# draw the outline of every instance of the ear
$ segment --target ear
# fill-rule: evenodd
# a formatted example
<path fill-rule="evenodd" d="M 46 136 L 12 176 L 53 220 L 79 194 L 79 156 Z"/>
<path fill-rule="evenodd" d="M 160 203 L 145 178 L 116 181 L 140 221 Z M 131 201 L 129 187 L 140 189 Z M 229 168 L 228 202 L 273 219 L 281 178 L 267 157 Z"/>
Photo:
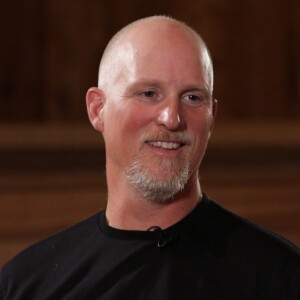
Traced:
<path fill-rule="evenodd" d="M 213 99 L 212 108 L 212 121 L 210 129 L 209 137 L 210 137 L 213 129 L 217 113 L 218 102 L 217 99 Z"/>
<path fill-rule="evenodd" d="M 86 97 L 86 101 L 88 116 L 90 121 L 92 125 L 97 131 L 102 132 L 103 132 L 104 127 L 103 122 L 103 112 L 105 101 L 105 96 L 104 92 L 100 89 L 95 87 L 91 87 L 87 92 Z"/>
<path fill-rule="evenodd" d="M 216 119 L 218 104 L 218 100 L 217 99 L 213 99 L 213 105 L 212 112 L 214 121 Z"/>

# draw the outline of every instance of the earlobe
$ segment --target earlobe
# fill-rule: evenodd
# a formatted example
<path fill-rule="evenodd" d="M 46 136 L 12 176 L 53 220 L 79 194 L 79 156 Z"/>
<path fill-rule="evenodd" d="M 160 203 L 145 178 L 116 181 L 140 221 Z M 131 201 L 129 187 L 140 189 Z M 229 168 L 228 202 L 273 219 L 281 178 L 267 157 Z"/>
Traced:
<path fill-rule="evenodd" d="M 105 96 L 104 92 L 100 89 L 95 87 L 91 87 L 87 92 L 86 97 L 86 101 L 88 116 L 90 121 L 92 125 L 97 131 L 102 132 L 103 132 L 103 112 L 105 101 Z"/>

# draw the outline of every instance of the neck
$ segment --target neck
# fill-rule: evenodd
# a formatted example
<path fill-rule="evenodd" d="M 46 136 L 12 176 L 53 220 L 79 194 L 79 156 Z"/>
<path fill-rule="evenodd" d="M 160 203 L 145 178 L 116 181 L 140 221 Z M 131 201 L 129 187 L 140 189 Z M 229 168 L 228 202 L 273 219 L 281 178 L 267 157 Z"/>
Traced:
<path fill-rule="evenodd" d="M 194 180 L 190 180 L 183 191 L 170 200 L 165 203 L 158 203 L 142 198 L 133 187 L 129 186 L 126 180 L 123 182 L 112 180 L 111 181 L 108 175 L 108 202 L 106 212 L 107 221 L 110 226 L 115 228 L 127 230 L 146 230 L 153 226 L 158 226 L 164 229 L 178 222 L 191 212 L 196 206 L 198 204 L 201 197 L 201 190 L 198 175 Z M 118 182 L 118 185 L 112 183 L 114 182 Z"/>

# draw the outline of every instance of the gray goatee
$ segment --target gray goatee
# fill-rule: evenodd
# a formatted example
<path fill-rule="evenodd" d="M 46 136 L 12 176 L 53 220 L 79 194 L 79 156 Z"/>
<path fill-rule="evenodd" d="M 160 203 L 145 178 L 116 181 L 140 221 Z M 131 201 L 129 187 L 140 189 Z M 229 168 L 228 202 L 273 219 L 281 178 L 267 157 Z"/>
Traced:
<path fill-rule="evenodd" d="M 172 200 L 175 195 L 183 189 L 187 182 L 189 177 L 189 163 L 185 163 L 185 165 L 180 170 L 174 171 L 174 161 L 167 159 L 161 159 L 158 170 L 155 172 L 150 172 L 147 168 L 143 166 L 139 157 L 137 157 L 129 167 L 126 171 L 127 178 L 129 181 L 140 194 L 144 198 L 150 201 L 158 203 L 166 203 Z M 161 172 L 165 172 L 167 171 L 170 173 L 164 178 L 162 178 Z"/>

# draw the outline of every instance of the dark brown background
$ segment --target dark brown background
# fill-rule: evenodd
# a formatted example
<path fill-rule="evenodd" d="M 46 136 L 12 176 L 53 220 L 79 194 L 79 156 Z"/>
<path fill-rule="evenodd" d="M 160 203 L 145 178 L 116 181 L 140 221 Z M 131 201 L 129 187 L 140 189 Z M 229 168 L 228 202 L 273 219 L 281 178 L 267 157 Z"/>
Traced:
<path fill-rule="evenodd" d="M 104 152 L 102 140 L 90 126 L 87 119 L 84 99 L 87 88 L 96 85 L 98 65 L 104 46 L 115 32 L 133 20 L 153 14 L 167 14 L 183 20 L 201 33 L 210 48 L 215 68 L 215 95 L 219 102 L 218 118 L 210 146 L 202 169 L 203 189 L 221 204 L 242 215 L 285 236 L 300 246 L 300 186 L 300 120 L 300 4 L 298 0 L 249 1 L 228 0 L 168 1 L 67 0 L 53 1 L 28 0 L 24 1 L 2 1 L 0 12 L 0 203 L 0 265 L 18 251 L 31 243 L 66 227 L 105 206 L 105 195 Z"/>

